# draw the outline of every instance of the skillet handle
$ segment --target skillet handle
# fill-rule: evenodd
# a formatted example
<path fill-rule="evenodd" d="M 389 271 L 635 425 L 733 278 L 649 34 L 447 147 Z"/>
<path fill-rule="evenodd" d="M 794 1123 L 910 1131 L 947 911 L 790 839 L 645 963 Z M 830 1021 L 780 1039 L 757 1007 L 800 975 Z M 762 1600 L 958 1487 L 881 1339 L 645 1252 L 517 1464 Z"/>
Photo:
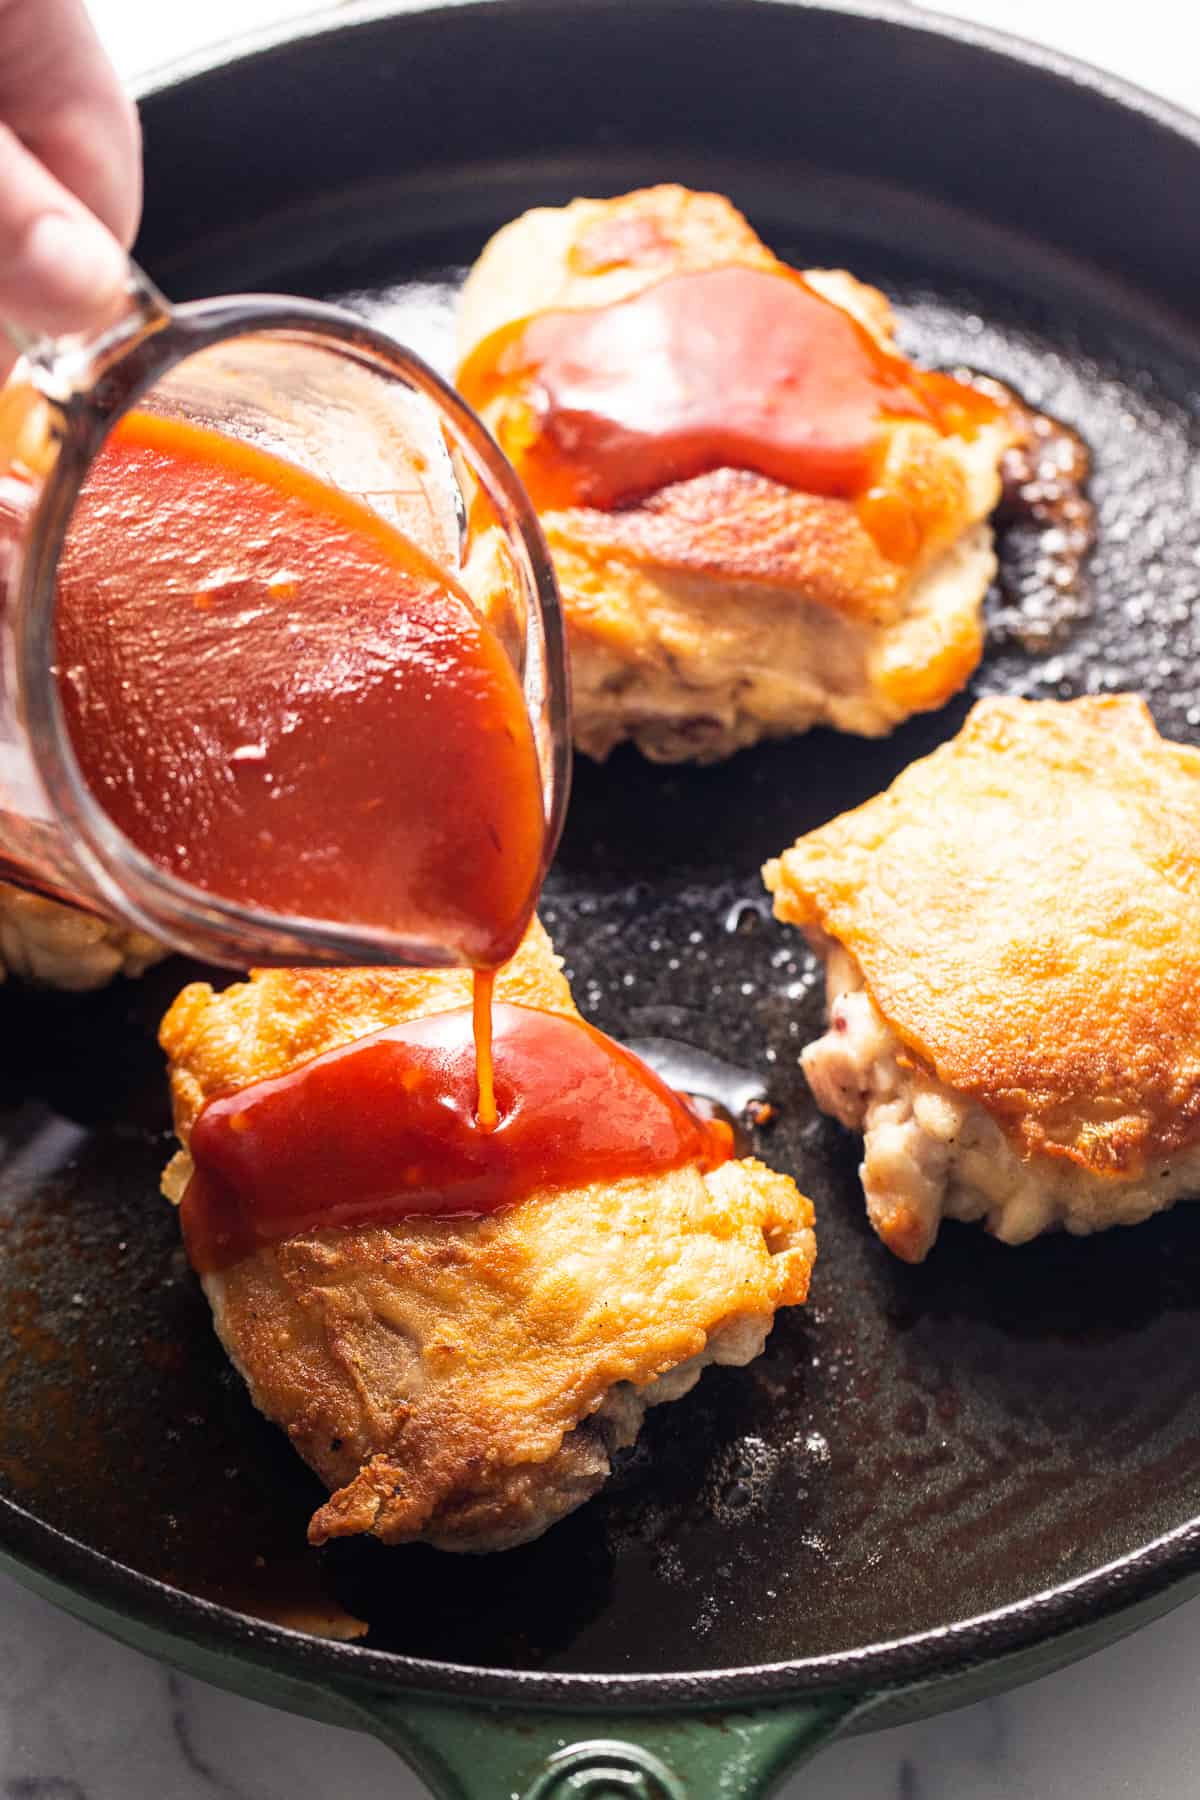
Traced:
<path fill-rule="evenodd" d="M 424 1778 L 438 1800 L 715 1800 L 762 1800 L 787 1773 L 829 1741 L 864 1702 L 856 1693 L 740 1710 L 627 1713 L 572 1713 L 472 1703 L 413 1701 L 382 1695 L 353 1702 L 363 1724 L 396 1751 Z"/>

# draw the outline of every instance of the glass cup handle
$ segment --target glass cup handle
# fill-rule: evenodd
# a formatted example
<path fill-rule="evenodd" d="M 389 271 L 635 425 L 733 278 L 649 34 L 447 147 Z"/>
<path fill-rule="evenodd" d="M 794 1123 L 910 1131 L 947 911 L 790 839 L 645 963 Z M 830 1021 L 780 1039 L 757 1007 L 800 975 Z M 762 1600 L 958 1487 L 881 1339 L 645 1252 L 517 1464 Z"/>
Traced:
<path fill-rule="evenodd" d="M 143 339 L 167 326 L 174 316 L 172 307 L 143 270 L 130 258 L 124 294 L 110 317 L 98 330 L 60 337 L 34 333 L 10 321 L 3 321 L 3 331 L 21 358 L 10 377 L 8 387 L 34 386 L 44 399 L 60 406 L 90 393 L 100 378 L 116 361 L 128 355 Z"/>
<path fill-rule="evenodd" d="M 108 321 L 97 331 L 57 337 L 31 332 L 10 321 L 0 321 L 0 328 L 19 354 L 19 359 L 0 391 L 0 483 L 8 475 L 25 484 L 30 499 L 53 466 L 64 431 L 67 408 L 91 403 L 105 374 L 135 351 L 139 345 L 172 322 L 174 309 L 140 267 L 130 259 L 125 293 Z"/>
<path fill-rule="evenodd" d="M 19 354 L 28 358 L 34 358 L 41 340 L 39 334 L 29 332 L 12 321 L 3 321 L 4 333 L 13 347 Z"/>

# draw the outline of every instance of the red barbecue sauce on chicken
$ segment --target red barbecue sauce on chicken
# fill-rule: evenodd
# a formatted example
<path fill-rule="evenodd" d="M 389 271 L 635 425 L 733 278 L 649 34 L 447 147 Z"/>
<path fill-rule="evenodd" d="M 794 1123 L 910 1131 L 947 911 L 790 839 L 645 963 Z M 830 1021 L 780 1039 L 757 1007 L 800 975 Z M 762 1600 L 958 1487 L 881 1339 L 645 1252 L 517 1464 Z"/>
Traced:
<path fill-rule="evenodd" d="M 919 547 L 878 484 L 891 421 L 919 420 L 943 432 L 969 434 L 1001 411 L 995 403 L 949 376 L 920 370 L 882 347 L 859 321 L 817 292 L 801 275 L 781 265 L 775 269 L 729 266 L 666 277 L 630 298 L 598 307 L 552 311 L 503 328 L 479 345 L 459 374 L 460 391 L 481 411 L 501 397 L 512 402 L 498 432 L 540 511 L 579 506 L 612 509 L 719 467 L 754 471 L 801 492 L 853 500 L 884 554 L 906 561 Z"/>
<path fill-rule="evenodd" d="M 690 1164 L 711 1170 L 732 1155 L 732 1131 L 720 1121 L 703 1119 L 636 1056 L 576 1017 L 500 1003 L 493 1015 L 497 1124 L 486 1134 L 477 1127 L 472 1008 L 466 1007 L 411 1020 L 317 1057 L 292 1071 L 209 1101 L 192 1127 L 190 1146 L 196 1168 L 181 1204 L 182 1225 L 191 1262 L 202 1273 L 226 1267 L 259 1247 L 318 1228 L 382 1225 L 415 1215 L 484 1215 L 540 1191 L 661 1173 Z"/>

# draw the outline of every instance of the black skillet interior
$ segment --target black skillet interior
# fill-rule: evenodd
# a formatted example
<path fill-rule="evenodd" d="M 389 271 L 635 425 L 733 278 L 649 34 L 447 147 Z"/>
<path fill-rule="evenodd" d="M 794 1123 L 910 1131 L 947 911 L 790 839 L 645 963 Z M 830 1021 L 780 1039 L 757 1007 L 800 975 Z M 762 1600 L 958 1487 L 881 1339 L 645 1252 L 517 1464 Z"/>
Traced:
<path fill-rule="evenodd" d="M 175 963 L 95 997 L 4 992 L 1 1062 L 0 1492 L 129 1566 L 266 1618 L 302 1623 L 340 1605 L 369 1623 L 371 1645 L 478 1666 L 626 1672 L 726 1667 L 842 1651 L 961 1620 L 1086 1572 L 1192 1517 L 1200 1484 L 1200 1213 L 1186 1207 L 1132 1231 L 1005 1250 L 973 1228 L 948 1226 L 925 1267 L 902 1267 L 868 1233 L 855 1177 L 856 1145 L 812 1107 L 795 1059 L 821 1018 L 820 983 L 796 936 L 769 920 L 756 870 L 795 834 L 871 794 L 960 724 L 969 696 L 878 745 L 817 733 L 701 771 L 654 768 L 630 753 L 578 770 L 568 829 L 542 908 L 588 1016 L 619 1037 L 667 1036 L 717 1053 L 762 1076 L 779 1113 L 757 1148 L 814 1196 L 821 1250 L 810 1307 L 781 1321 L 752 1371 L 712 1370 L 688 1399 L 657 1412 L 605 1495 L 528 1548 L 480 1560 L 346 1543 L 318 1557 L 303 1546 L 318 1485 L 250 1406 L 219 1350 L 155 1183 L 170 1144 L 155 1021 L 189 971 Z M 993 645 L 970 691 L 1052 695 L 1131 687 L 1146 692 L 1165 731 L 1200 742 L 1200 698 L 1194 689 L 1200 549 L 1195 463 L 1200 347 L 1195 317 L 1166 326 L 1159 301 L 1183 307 L 1198 248 L 1195 147 L 1066 80 L 894 22 L 776 5 L 584 6 L 457 7 L 384 19 L 234 65 L 146 103 L 149 191 L 143 259 L 174 297 L 252 285 L 346 298 L 443 361 L 454 281 L 490 230 L 525 206 L 667 178 L 720 187 L 745 206 L 767 239 L 800 263 L 846 264 L 896 297 L 905 347 L 932 364 L 968 364 L 1002 377 L 1082 429 L 1095 455 L 1100 541 L 1091 566 L 1092 616 L 1047 651 Z"/>

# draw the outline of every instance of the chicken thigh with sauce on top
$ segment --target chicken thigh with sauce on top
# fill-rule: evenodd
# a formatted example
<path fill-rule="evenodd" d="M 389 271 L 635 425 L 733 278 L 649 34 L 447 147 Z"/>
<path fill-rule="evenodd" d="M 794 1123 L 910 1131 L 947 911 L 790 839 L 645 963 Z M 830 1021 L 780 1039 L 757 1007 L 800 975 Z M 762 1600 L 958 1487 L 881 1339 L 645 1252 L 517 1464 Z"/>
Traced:
<path fill-rule="evenodd" d="M 528 1541 L 598 1491 L 610 1472 L 613 1452 L 635 1439 L 646 1407 L 686 1394 L 708 1362 L 746 1364 L 760 1352 L 777 1308 L 803 1302 L 815 1253 L 811 1207 L 790 1178 L 753 1161 L 703 1156 L 703 1124 L 646 1071 L 645 1108 L 629 1115 L 627 1161 L 608 1177 L 549 1182 L 536 1178 L 499 1210 L 466 1215 L 428 1210 L 406 1217 L 407 1160 L 390 1175 L 397 1198 L 386 1215 L 323 1226 L 311 1206 L 306 1224 L 213 1247 L 191 1189 L 206 1116 L 224 1105 L 229 1156 L 254 1132 L 237 1103 L 287 1088 L 279 1078 L 330 1068 L 340 1050 L 387 1029 L 462 1013 L 471 998 L 466 970 L 264 971 L 218 994 L 202 983 L 183 990 L 162 1025 L 181 1149 L 165 1174 L 165 1192 L 182 1205 L 185 1236 L 211 1302 L 218 1333 L 260 1409 L 281 1426 L 333 1493 L 311 1522 L 310 1541 L 369 1532 L 390 1545 L 421 1540 L 446 1549 L 484 1551 Z M 611 1044 L 582 1024 L 546 934 L 535 920 L 514 959 L 497 973 L 496 1080 L 504 1139 L 506 1106 L 519 1113 L 522 1094 L 506 1094 L 506 1021 L 532 1017 L 556 1031 L 587 1033 L 591 1048 Z M 344 1207 L 382 1115 L 369 1109 L 322 1124 L 304 1116 L 283 1146 L 285 1185 L 310 1178 L 293 1145 L 325 1134 L 317 1206 Z M 680 1113 L 689 1159 L 631 1174 L 664 1111 L 664 1099 Z M 404 1075 L 385 1102 L 394 1123 L 416 1099 L 415 1076 Z M 573 1071 L 561 1062 L 549 1072 L 552 1090 L 569 1086 Z M 611 1045 L 628 1079 L 643 1066 Z M 580 1104 L 597 1111 L 592 1087 Z"/>
<path fill-rule="evenodd" d="M 917 369 L 895 350 L 892 313 L 883 295 L 842 270 L 789 270 L 725 197 L 666 186 L 526 213 L 492 238 L 467 279 L 459 319 L 459 387 L 491 427 L 529 488 L 547 537 L 561 588 L 572 660 L 576 743 L 597 758 L 628 738 L 653 759 L 711 761 L 764 737 L 789 735 L 823 723 L 873 737 L 911 714 L 940 706 L 966 681 L 982 654 L 981 603 L 995 568 L 989 515 L 1000 497 L 1000 460 L 1021 434 L 1014 413 L 963 382 Z M 486 541 L 477 557 L 477 579 L 488 585 Z"/>

